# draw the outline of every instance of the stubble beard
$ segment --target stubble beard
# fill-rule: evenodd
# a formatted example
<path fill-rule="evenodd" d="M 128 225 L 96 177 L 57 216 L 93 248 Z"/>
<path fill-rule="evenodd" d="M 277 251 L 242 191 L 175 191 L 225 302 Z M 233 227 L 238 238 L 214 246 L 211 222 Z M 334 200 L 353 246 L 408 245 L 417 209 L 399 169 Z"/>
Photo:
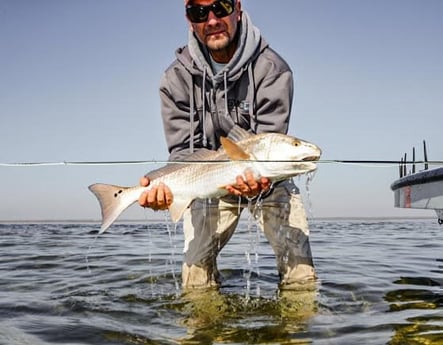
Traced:
<path fill-rule="evenodd" d="M 231 43 L 231 39 L 228 35 L 222 34 L 224 35 L 220 35 L 221 37 L 217 39 L 212 39 L 208 40 L 206 44 L 209 49 L 210 50 L 216 52 L 222 51 L 226 49 Z"/>

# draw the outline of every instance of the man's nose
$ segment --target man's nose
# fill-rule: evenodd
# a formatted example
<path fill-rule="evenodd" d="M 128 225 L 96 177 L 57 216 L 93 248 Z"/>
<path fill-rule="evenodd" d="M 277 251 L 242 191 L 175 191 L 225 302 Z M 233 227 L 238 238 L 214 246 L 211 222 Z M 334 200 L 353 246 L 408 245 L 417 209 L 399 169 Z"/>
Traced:
<path fill-rule="evenodd" d="M 208 15 L 207 24 L 212 25 L 217 24 L 220 20 L 221 19 L 217 17 L 213 12 L 214 11 L 209 11 Z"/>

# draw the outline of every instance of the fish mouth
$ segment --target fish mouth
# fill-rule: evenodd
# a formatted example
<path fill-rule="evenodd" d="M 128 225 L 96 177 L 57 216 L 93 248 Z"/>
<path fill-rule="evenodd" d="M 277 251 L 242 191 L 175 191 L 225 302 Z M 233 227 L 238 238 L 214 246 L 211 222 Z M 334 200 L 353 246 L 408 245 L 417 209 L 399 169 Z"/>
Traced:
<path fill-rule="evenodd" d="M 302 161 L 315 161 L 319 160 L 320 156 L 316 155 L 312 155 L 314 156 L 309 156 L 302 159 Z"/>

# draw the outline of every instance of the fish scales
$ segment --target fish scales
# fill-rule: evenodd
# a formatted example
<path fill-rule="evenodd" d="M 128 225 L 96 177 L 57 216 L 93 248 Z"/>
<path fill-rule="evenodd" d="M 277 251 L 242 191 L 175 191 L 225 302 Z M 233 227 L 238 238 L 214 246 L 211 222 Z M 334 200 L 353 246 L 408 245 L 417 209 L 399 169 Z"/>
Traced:
<path fill-rule="evenodd" d="M 240 175 L 243 175 L 246 169 L 250 169 L 254 172 L 258 172 L 253 162 L 230 162 L 225 163 L 199 164 L 190 164 L 180 170 L 166 176 L 158 178 L 152 181 L 153 186 L 162 183 L 166 184 L 172 190 L 177 194 L 187 194 L 192 195 L 196 198 L 211 197 L 221 196 L 227 194 L 226 190 L 219 188 L 235 183 L 235 178 Z M 146 190 L 152 189 L 148 186 Z"/>

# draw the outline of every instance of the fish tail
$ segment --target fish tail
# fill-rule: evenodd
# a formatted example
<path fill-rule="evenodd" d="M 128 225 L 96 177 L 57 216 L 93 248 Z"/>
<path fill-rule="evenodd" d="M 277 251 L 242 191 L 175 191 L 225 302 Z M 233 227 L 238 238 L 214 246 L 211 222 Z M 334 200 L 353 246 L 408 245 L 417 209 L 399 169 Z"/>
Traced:
<path fill-rule="evenodd" d="M 99 233 L 100 234 L 104 233 L 115 220 L 119 217 L 121 213 L 133 203 L 135 202 L 134 198 L 128 197 L 127 191 L 132 188 L 98 183 L 89 186 L 90 191 L 96 196 L 99 202 L 101 208 L 102 220 L 102 224 Z"/>

